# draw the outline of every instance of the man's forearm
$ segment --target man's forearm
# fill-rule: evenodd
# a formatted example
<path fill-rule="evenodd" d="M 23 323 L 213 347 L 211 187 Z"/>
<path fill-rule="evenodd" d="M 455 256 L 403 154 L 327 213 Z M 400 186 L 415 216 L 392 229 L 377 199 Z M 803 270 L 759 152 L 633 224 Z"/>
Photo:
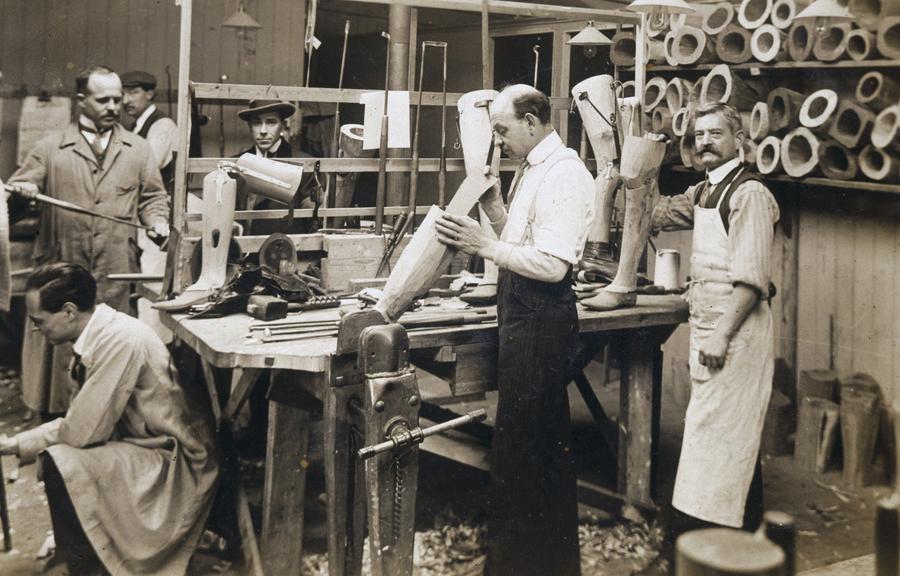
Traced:
<path fill-rule="evenodd" d="M 490 240 L 484 247 L 478 251 L 478 255 L 494 262 L 502 269 L 507 269 L 520 275 L 537 280 L 551 283 L 560 281 L 566 274 L 569 268 L 569 264 L 561 259 L 541 251 L 532 246 L 516 246 L 497 240 Z"/>
<path fill-rule="evenodd" d="M 732 295 L 726 308 L 720 317 L 716 325 L 715 331 L 730 340 L 741 327 L 748 316 L 758 304 L 760 297 L 759 292 L 754 288 L 744 284 L 739 283 L 734 285 Z"/>
<path fill-rule="evenodd" d="M 489 219 L 491 225 L 498 236 L 500 236 L 507 221 L 507 212 L 499 193 L 497 194 L 488 194 L 480 200 L 480 206 Z"/>

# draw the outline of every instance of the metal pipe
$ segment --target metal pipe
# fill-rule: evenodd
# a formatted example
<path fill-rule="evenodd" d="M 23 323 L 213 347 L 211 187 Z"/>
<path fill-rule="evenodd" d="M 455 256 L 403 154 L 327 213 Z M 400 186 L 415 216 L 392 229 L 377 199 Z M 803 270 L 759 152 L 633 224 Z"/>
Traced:
<path fill-rule="evenodd" d="M 364 460 L 381 453 L 395 449 L 421 443 L 425 438 L 451 430 L 470 423 L 486 420 L 486 410 L 478 409 L 462 416 L 423 429 L 419 427 L 411 429 L 407 427 L 403 430 L 397 430 L 395 434 L 391 434 L 389 440 L 381 443 L 359 449 L 357 455 L 360 460 Z"/>
<path fill-rule="evenodd" d="M 410 177 L 410 183 L 408 207 L 409 212 L 414 214 L 417 203 L 417 189 L 419 170 L 419 152 L 420 122 L 422 102 L 422 94 L 424 67 L 427 43 L 423 41 L 422 43 L 421 58 L 418 82 L 418 99 L 416 109 L 414 132 L 413 138 L 412 163 Z"/>
<path fill-rule="evenodd" d="M 540 45 L 533 45 L 533 52 L 535 56 L 534 67 L 534 80 L 533 85 L 536 89 L 538 84 L 539 60 L 539 53 Z"/>
<path fill-rule="evenodd" d="M 377 236 L 382 234 L 384 218 L 384 213 L 386 189 L 386 166 L 388 142 L 388 112 L 390 65 L 390 43 L 391 35 L 383 30 L 381 34 L 386 40 L 386 57 L 385 80 L 383 107 L 383 112 L 381 120 L 381 128 L 379 152 L 379 166 L 376 197 L 376 203 L 375 226 L 374 232 Z"/>
<path fill-rule="evenodd" d="M 441 110 L 442 114 L 441 125 L 441 144 L 438 183 L 438 204 L 443 209 L 446 203 L 446 115 L 447 93 L 447 43 L 442 41 L 443 53 L 442 92 L 442 103 Z"/>

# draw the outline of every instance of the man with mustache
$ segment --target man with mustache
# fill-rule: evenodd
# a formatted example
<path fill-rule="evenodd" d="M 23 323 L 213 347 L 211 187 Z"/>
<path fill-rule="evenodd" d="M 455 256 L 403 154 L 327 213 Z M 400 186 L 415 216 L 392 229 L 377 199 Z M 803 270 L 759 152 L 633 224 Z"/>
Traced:
<path fill-rule="evenodd" d="M 513 85 L 503 90 L 491 104 L 490 119 L 496 141 L 506 155 L 522 162 L 509 194 L 509 211 L 504 207 L 498 185 L 482 197 L 479 202 L 500 240 L 486 236 L 479 224 L 469 217 L 445 214 L 435 223 L 439 241 L 498 264 L 497 306 L 499 330 L 498 369 L 498 404 L 491 450 L 492 495 L 488 512 L 488 551 L 486 575 L 495 576 L 578 576 L 580 572 L 576 488 L 566 387 L 570 379 L 570 358 L 577 344 L 578 320 L 570 276 L 572 267 L 579 262 L 594 209 L 594 181 L 575 151 L 566 147 L 552 125 L 549 98 L 529 85 Z"/>
<path fill-rule="evenodd" d="M 732 106 L 716 103 L 703 106 L 694 111 L 695 150 L 706 170 L 706 179 L 680 195 L 662 198 L 653 211 L 652 228 L 666 230 L 693 229 L 690 292 L 690 353 L 691 395 L 685 418 L 685 430 L 672 501 L 671 538 L 661 557 L 673 555 L 672 544 L 681 533 L 700 528 L 720 526 L 756 530 L 763 516 L 763 486 L 758 454 L 765 414 L 771 393 L 774 368 L 771 312 L 769 307 L 771 259 L 775 224 L 779 218 L 779 206 L 762 180 L 740 161 L 739 153 L 745 138 L 738 112 Z M 626 188 L 638 189 L 644 182 L 625 182 Z M 663 573 L 660 561 L 646 573 Z"/>
<path fill-rule="evenodd" d="M 122 85 L 117 74 L 106 66 L 91 66 L 76 77 L 78 119 L 67 127 L 40 140 L 8 182 L 16 192 L 29 199 L 40 193 L 122 219 L 139 221 L 152 227 L 156 238 L 168 237 L 169 202 L 154 155 L 146 141 L 118 124 L 123 95 Z M 133 312 L 128 283 L 107 281 L 107 274 L 140 272 L 140 251 L 135 228 L 106 220 L 43 206 L 33 258 L 35 265 L 63 261 L 83 265 L 98 280 L 97 301 L 123 312 Z M 52 345 L 28 323 L 23 345 L 23 394 L 26 405 L 46 419 L 64 415 L 76 387 L 67 369 L 72 357 L 71 344 Z"/>

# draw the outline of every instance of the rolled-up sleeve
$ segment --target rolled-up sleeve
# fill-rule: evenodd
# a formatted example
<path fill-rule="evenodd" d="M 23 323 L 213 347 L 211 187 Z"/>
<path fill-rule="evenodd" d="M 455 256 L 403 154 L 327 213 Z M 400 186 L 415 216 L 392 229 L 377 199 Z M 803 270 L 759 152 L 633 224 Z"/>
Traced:
<path fill-rule="evenodd" d="M 692 186 L 687 192 L 674 196 L 661 196 L 652 212 L 651 229 L 656 230 L 671 231 L 691 229 L 694 223 L 693 208 L 694 190 Z"/>
<path fill-rule="evenodd" d="M 729 228 L 728 237 L 732 256 L 731 267 L 732 282 L 748 285 L 756 289 L 764 297 L 768 294 L 771 275 L 771 266 L 775 224 L 780 216 L 778 205 L 771 193 L 761 182 L 750 181 L 741 185 L 732 196 L 730 202 Z"/>

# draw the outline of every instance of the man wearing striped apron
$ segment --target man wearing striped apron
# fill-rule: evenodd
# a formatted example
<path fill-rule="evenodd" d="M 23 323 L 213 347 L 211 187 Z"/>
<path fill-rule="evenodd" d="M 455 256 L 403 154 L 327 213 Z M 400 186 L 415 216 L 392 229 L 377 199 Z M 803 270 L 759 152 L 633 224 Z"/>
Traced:
<path fill-rule="evenodd" d="M 690 352 L 691 396 L 685 418 L 685 430 L 672 502 L 672 541 L 685 531 L 712 526 L 724 526 L 755 530 L 760 522 L 763 509 L 759 446 L 774 373 L 772 318 L 769 304 L 771 259 L 775 224 L 780 216 L 777 203 L 765 184 L 740 161 L 739 155 L 744 139 L 740 117 L 734 108 L 719 103 L 702 106 L 694 112 L 695 150 L 707 171 L 705 181 L 676 196 L 662 198 L 653 213 L 652 228 L 666 230 L 693 229 L 690 291 Z M 626 183 L 626 187 L 638 187 L 642 183 Z"/>
<path fill-rule="evenodd" d="M 495 262 L 500 270 L 498 284 L 498 403 L 491 457 L 492 493 L 488 515 L 488 548 L 487 573 L 491 576 L 579 576 L 580 570 L 577 519 L 576 481 L 571 444 L 569 406 L 566 392 L 570 359 L 577 341 L 577 315 L 570 277 L 571 267 L 580 261 L 594 207 L 593 179 L 575 152 L 565 146 L 551 124 L 549 99 L 531 86 L 514 85 L 501 92 L 491 105 L 491 123 L 497 143 L 509 157 L 524 160 L 511 188 L 508 214 L 497 189 L 487 192 L 480 202 L 500 240 L 488 238 L 474 219 L 446 214 L 436 222 L 438 237 L 444 243 Z"/>

